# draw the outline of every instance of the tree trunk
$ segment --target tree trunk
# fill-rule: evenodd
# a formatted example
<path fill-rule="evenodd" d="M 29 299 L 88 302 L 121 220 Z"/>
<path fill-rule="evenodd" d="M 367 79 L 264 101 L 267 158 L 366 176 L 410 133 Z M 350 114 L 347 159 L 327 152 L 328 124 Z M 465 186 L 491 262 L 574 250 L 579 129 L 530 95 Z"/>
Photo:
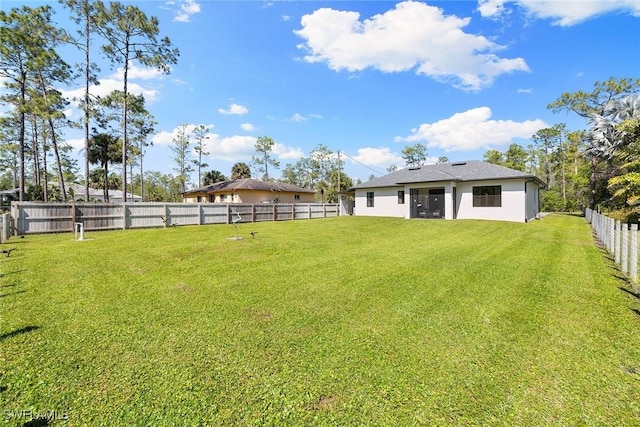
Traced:
<path fill-rule="evenodd" d="M 125 46 L 126 50 L 124 60 L 124 73 L 123 80 L 124 86 L 123 90 L 124 96 L 123 102 L 122 123 L 122 181 L 123 203 L 127 203 L 127 149 L 128 141 L 127 124 L 128 102 L 128 76 L 129 62 L 128 64 L 130 44 L 129 43 L 129 36 L 127 35 Z"/>
<path fill-rule="evenodd" d="M 89 202 L 89 108 L 90 96 L 89 92 L 90 72 L 90 24 L 89 20 L 90 18 L 88 9 L 85 14 L 85 91 L 84 116 L 84 127 L 85 139 L 84 143 L 85 157 L 85 202 Z"/>
<path fill-rule="evenodd" d="M 19 201 L 24 201 L 25 197 L 25 131 L 26 123 L 25 125 L 26 116 L 22 108 L 20 108 L 19 131 L 19 185 L 18 189 L 19 195 Z M 23 71 L 20 82 L 21 88 L 20 87 L 21 95 L 21 105 L 24 105 L 26 101 L 26 73 Z"/>
<path fill-rule="evenodd" d="M 43 172 L 44 180 L 43 191 L 44 201 L 47 202 L 49 201 L 48 186 L 48 180 L 47 157 L 47 151 L 46 136 L 46 132 L 43 132 L 42 143 L 42 148 L 43 156 L 42 154 L 43 164 Z M 43 128 L 45 125 L 43 122 Z"/>

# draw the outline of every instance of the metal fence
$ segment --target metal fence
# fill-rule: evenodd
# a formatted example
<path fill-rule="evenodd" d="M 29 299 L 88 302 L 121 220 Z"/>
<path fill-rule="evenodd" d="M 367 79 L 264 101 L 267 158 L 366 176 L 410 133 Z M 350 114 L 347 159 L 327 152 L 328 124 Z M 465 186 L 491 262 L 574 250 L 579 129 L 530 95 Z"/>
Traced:
<path fill-rule="evenodd" d="M 585 217 L 590 224 L 597 239 L 608 252 L 619 267 L 622 274 L 636 283 L 638 282 L 638 224 L 626 224 L 608 217 L 586 207 L 585 212 Z"/>
<path fill-rule="evenodd" d="M 11 208 L 11 216 L 13 220 L 13 234 L 19 235 L 45 233 L 74 232 L 75 224 L 82 223 L 84 230 L 88 231 L 159 227 L 175 225 L 229 224 L 239 214 L 244 222 L 278 221 L 335 217 L 339 215 L 339 206 L 335 204 L 262 204 L 256 205 L 248 204 L 142 203 L 127 203 L 121 204 L 13 202 Z"/>

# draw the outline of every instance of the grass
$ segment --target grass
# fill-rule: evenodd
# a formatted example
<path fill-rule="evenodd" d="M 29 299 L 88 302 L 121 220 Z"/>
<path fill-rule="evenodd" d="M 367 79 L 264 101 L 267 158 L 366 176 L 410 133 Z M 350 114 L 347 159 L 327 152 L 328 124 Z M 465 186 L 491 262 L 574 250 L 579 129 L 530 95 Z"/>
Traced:
<path fill-rule="evenodd" d="M 241 241 L 226 240 L 235 235 L 232 226 L 208 226 L 114 232 L 86 233 L 91 240 L 76 243 L 70 234 L 29 236 L 9 241 L 17 250 L 0 261 L 0 407 L 4 421 L 22 425 L 27 417 L 19 411 L 69 417 L 65 425 L 563 425 L 631 425 L 640 423 L 640 331 L 639 302 L 595 245 L 584 218 L 554 215 L 528 224 L 473 221 L 430 221 L 353 217 L 291 222 L 240 224 Z M 253 240 L 248 231 L 259 231 Z"/>

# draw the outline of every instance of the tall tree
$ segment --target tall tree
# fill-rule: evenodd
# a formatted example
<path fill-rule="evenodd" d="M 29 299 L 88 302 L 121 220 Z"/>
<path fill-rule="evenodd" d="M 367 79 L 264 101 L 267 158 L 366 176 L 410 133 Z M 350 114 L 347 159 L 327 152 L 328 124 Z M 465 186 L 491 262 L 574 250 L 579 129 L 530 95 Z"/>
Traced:
<path fill-rule="evenodd" d="M 272 138 L 265 136 L 260 136 L 255 143 L 255 148 L 257 155 L 252 156 L 252 161 L 258 173 L 262 173 L 262 181 L 269 181 L 269 166 L 276 168 L 280 166 L 279 162 L 271 155 L 275 142 Z"/>
<path fill-rule="evenodd" d="M 515 143 L 511 143 L 504 154 L 504 161 L 503 166 L 508 167 L 515 170 L 522 171 L 526 170 L 526 164 L 528 156 L 527 152 L 523 147 Z"/>
<path fill-rule="evenodd" d="M 607 144 L 608 138 L 603 138 L 599 133 L 608 127 L 599 118 L 605 116 L 606 108 L 610 101 L 626 95 L 638 92 L 640 88 L 640 78 L 624 78 L 618 79 L 613 78 L 602 82 L 596 80 L 593 91 L 589 92 L 580 91 L 563 93 L 558 99 L 546 106 L 554 112 L 571 111 L 588 120 L 592 129 L 588 138 L 589 146 L 585 151 L 585 155 L 589 157 L 591 165 L 589 201 L 590 208 L 595 209 L 596 201 L 596 188 L 597 178 L 596 173 L 599 162 L 611 157 L 611 151 Z M 604 124 L 604 128 L 598 127 Z"/>
<path fill-rule="evenodd" d="M 532 137 L 540 155 L 541 162 L 544 168 L 545 182 L 547 188 L 550 188 L 552 176 L 552 154 L 561 145 L 566 133 L 566 125 L 563 123 L 557 124 L 550 128 L 539 129 Z"/>
<path fill-rule="evenodd" d="M 97 84 L 97 79 L 96 74 L 99 70 L 95 64 L 91 62 L 91 40 L 97 24 L 94 18 L 97 14 L 96 5 L 102 2 L 87 0 L 60 0 L 71 12 L 71 20 L 80 27 L 78 31 L 79 36 L 79 40 L 71 39 L 71 42 L 84 53 L 84 62 L 80 66 L 84 79 L 84 93 L 81 102 L 83 113 L 84 147 L 84 170 L 85 202 L 89 201 L 89 163 L 88 150 L 89 152 L 91 98 L 90 89 L 90 84 Z M 105 7 L 101 4 L 101 8 Z"/>
<path fill-rule="evenodd" d="M 415 145 L 409 146 L 404 147 L 401 152 L 402 153 L 402 157 L 405 161 L 406 166 L 410 167 L 414 166 L 418 166 L 422 165 L 426 161 L 427 151 L 427 147 L 420 143 L 416 143 Z"/>
<path fill-rule="evenodd" d="M 19 179 L 18 177 L 19 169 L 18 164 L 19 152 L 19 147 L 17 141 L 17 120 L 15 112 L 12 114 L 5 117 L 0 117 L 0 170 L 5 171 L 10 174 L 11 187 L 10 188 L 12 190 L 17 188 Z M 9 189 L 9 187 L 4 188 Z"/>
<path fill-rule="evenodd" d="M 33 80 L 34 73 L 49 59 L 56 57 L 54 47 L 65 35 L 52 24 L 52 9 L 48 6 L 33 8 L 24 6 L 20 9 L 14 8 L 10 12 L 0 11 L 0 77 L 3 81 L 6 91 L 0 97 L 1 102 L 12 106 L 17 113 L 18 134 L 19 176 L 18 190 L 20 201 L 24 200 L 25 190 L 25 150 L 26 114 L 28 110 L 27 99 L 27 92 Z"/>
<path fill-rule="evenodd" d="M 180 183 L 180 192 L 183 193 L 186 191 L 186 186 L 189 180 L 189 175 L 192 171 L 191 164 L 191 144 L 189 138 L 188 125 L 184 124 L 178 127 L 178 133 L 173 139 L 173 144 L 170 148 L 173 153 L 173 159 L 176 165 L 177 166 L 173 169 L 178 173 L 177 178 Z"/>
<path fill-rule="evenodd" d="M 202 169 L 208 167 L 208 164 L 203 162 L 202 157 L 210 154 L 207 150 L 204 141 L 209 138 L 207 135 L 211 129 L 201 124 L 195 128 L 192 132 L 195 138 L 196 142 L 194 149 L 198 157 L 192 160 L 197 169 L 198 175 L 198 187 L 200 187 L 204 184 L 202 182 L 201 173 Z"/>
<path fill-rule="evenodd" d="M 630 95 L 624 98 L 611 101 L 604 116 L 609 120 L 610 131 L 606 132 L 608 140 L 608 145 L 616 148 L 614 156 L 622 163 L 620 167 L 621 173 L 609 180 L 608 185 L 614 192 L 614 197 L 622 198 L 627 205 L 636 207 L 640 202 L 640 95 Z"/>
<path fill-rule="evenodd" d="M 98 133 L 93 135 L 90 139 L 88 156 L 89 160 L 92 164 L 98 164 L 101 166 L 103 182 L 102 185 L 104 197 L 104 201 L 109 201 L 108 189 L 110 188 L 108 180 L 109 174 L 109 163 L 118 163 L 122 160 L 119 155 L 121 142 L 117 137 L 106 133 Z"/>
<path fill-rule="evenodd" d="M 135 61 L 147 67 L 153 67 L 166 74 L 170 73 L 170 66 L 176 63 L 179 55 L 179 50 L 173 47 L 168 36 L 158 40 L 159 24 L 157 17 L 148 18 L 138 7 L 130 5 L 124 5 L 118 2 L 111 2 L 109 9 L 101 3 L 96 4 L 97 28 L 109 43 L 102 47 L 105 54 L 113 63 L 123 67 L 123 101 L 121 125 L 122 129 L 122 183 L 123 199 L 126 203 L 126 194 L 127 176 L 126 169 L 129 141 L 127 116 L 129 111 L 128 103 L 129 99 L 128 82 L 130 65 Z"/>
<path fill-rule="evenodd" d="M 483 158 L 485 162 L 498 165 L 502 165 L 504 161 L 504 155 L 499 150 L 493 149 L 489 149 L 483 154 Z"/>
<path fill-rule="evenodd" d="M 143 201 L 145 196 L 144 177 L 144 157 L 148 146 L 153 144 L 149 136 L 155 133 L 155 126 L 157 122 L 152 114 L 147 111 L 145 105 L 145 99 L 143 95 L 138 96 L 130 95 L 130 113 L 128 116 L 131 128 L 130 137 L 131 144 L 130 146 L 131 160 L 130 165 L 135 164 L 135 156 L 137 155 L 139 159 L 138 164 L 140 172 L 140 195 Z M 134 193 L 132 184 L 131 194 Z M 133 176 L 133 172 L 130 174 Z"/>
<path fill-rule="evenodd" d="M 52 87 L 53 82 L 64 82 L 68 80 L 71 74 L 69 66 L 55 55 L 49 55 L 48 65 L 42 64 L 35 73 L 35 79 L 37 96 L 33 98 L 31 105 L 31 110 L 35 112 L 47 126 L 47 130 L 45 134 L 49 137 L 54 153 L 56 164 L 58 182 L 62 199 L 66 201 L 67 195 L 60 154 L 59 143 L 61 139 L 58 134 L 59 125 L 66 126 L 67 122 L 63 112 L 68 103 L 59 91 Z M 45 185 L 45 201 L 47 198 L 47 189 Z"/>

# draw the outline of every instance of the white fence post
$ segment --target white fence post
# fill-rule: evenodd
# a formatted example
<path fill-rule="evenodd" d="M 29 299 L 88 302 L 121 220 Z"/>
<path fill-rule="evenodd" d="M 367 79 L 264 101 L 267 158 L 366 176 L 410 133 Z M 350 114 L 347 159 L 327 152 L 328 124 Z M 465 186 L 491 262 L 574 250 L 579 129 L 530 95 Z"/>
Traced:
<path fill-rule="evenodd" d="M 631 279 L 636 283 L 638 279 L 638 224 L 631 224 L 630 262 L 630 268 L 629 275 Z"/>
<path fill-rule="evenodd" d="M 621 235 L 620 231 L 621 229 L 621 225 L 619 220 L 615 220 L 615 241 L 614 250 L 613 254 L 615 263 L 619 265 L 620 263 L 620 257 L 621 239 Z"/>
<path fill-rule="evenodd" d="M 628 238 L 628 224 L 622 222 L 621 227 L 621 248 L 620 265 L 621 271 L 624 276 L 627 276 L 628 272 L 628 255 L 629 251 Z"/>

